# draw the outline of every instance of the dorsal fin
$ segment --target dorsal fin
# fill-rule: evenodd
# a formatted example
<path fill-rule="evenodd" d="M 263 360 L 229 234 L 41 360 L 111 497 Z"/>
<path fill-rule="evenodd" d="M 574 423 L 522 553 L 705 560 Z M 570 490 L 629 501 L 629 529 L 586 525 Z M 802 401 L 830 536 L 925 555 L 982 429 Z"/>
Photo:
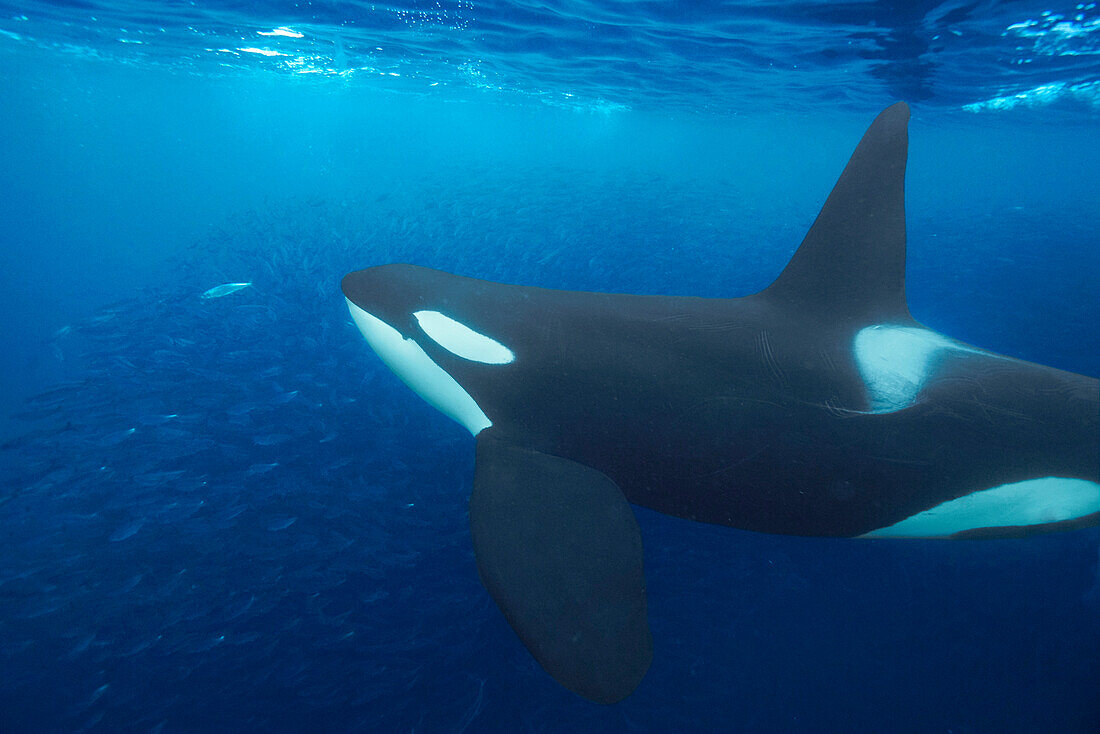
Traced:
<path fill-rule="evenodd" d="M 905 228 L 904 179 L 907 156 L 909 107 L 901 101 L 881 112 L 865 133 L 803 242 L 776 281 L 763 292 L 767 297 L 846 322 L 910 322 L 904 290 L 905 262 Z"/>

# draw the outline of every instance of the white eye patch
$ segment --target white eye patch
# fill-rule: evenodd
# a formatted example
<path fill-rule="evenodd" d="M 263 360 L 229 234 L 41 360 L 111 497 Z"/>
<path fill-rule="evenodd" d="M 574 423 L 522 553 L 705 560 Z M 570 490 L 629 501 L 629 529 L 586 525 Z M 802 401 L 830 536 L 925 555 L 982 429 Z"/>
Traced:
<path fill-rule="evenodd" d="M 445 349 L 462 358 L 487 364 L 508 364 L 515 360 L 515 354 L 502 344 L 437 311 L 423 310 L 413 313 L 423 331 L 433 340 Z"/>

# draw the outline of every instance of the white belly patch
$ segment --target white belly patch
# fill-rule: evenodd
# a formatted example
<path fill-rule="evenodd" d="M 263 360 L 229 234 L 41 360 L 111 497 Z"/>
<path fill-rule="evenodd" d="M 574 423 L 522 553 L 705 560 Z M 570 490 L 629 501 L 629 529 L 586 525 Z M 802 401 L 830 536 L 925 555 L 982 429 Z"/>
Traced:
<path fill-rule="evenodd" d="M 989 528 L 1037 525 L 1077 519 L 1100 511 L 1100 484 L 1088 480 L 1053 477 L 1047 477 L 1003 485 L 965 495 L 911 516 L 895 524 L 866 533 L 861 538 L 925 538 L 950 536 L 964 531 Z"/>

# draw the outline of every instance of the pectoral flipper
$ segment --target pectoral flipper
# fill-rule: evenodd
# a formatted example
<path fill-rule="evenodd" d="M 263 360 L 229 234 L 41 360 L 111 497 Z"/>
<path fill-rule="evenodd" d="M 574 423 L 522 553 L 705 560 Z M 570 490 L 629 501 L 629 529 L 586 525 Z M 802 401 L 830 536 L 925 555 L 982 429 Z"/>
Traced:
<path fill-rule="evenodd" d="M 517 634 L 538 662 L 563 685 L 586 698 L 601 703 L 615 703 L 630 694 L 643 677 L 652 659 L 652 642 L 647 620 L 642 543 L 637 521 L 620 489 L 604 474 L 570 460 L 522 448 L 495 438 L 487 431 L 478 436 L 474 486 L 470 501 L 471 529 L 480 578 Z"/>

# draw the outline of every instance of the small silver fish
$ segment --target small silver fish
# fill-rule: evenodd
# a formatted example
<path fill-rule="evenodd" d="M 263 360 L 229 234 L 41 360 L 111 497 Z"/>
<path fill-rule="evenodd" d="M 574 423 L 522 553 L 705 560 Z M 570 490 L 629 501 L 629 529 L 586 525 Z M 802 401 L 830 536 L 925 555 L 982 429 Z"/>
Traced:
<path fill-rule="evenodd" d="M 223 297 L 238 291 L 251 285 L 251 282 L 239 282 L 237 283 L 228 283 L 216 286 L 204 292 L 201 297 L 203 299 L 210 299 Z"/>

